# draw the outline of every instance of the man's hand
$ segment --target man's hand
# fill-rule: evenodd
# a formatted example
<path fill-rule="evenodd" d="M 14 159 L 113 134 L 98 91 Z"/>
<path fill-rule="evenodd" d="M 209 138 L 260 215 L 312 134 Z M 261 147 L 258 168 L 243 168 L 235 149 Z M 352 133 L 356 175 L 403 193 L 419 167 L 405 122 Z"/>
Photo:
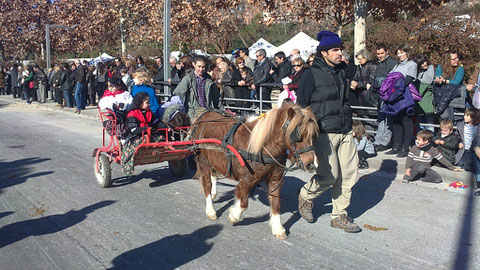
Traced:
<path fill-rule="evenodd" d="M 371 84 L 367 83 L 366 86 L 366 88 L 367 90 L 371 88 Z"/>
<path fill-rule="evenodd" d="M 356 81 L 351 81 L 350 89 L 351 88 L 353 90 L 355 90 L 358 84 Z"/>
<path fill-rule="evenodd" d="M 407 170 L 406 168 L 406 173 L 405 174 L 410 177 L 411 175 L 411 170 L 409 167 Z"/>
<path fill-rule="evenodd" d="M 243 80 L 242 80 L 238 82 L 238 85 L 241 86 L 245 86 L 246 84 L 247 83 Z"/>
<path fill-rule="evenodd" d="M 250 88 L 250 89 L 255 90 L 256 89 L 254 84 L 252 84 Z"/>
<path fill-rule="evenodd" d="M 454 170 L 452 171 L 457 172 L 461 172 L 464 170 L 460 168 L 454 168 Z"/>
<path fill-rule="evenodd" d="M 269 73 L 271 74 L 275 73 L 275 72 L 272 68 Z"/>
<path fill-rule="evenodd" d="M 459 143 L 459 149 L 463 149 L 464 145 L 461 143 Z"/>

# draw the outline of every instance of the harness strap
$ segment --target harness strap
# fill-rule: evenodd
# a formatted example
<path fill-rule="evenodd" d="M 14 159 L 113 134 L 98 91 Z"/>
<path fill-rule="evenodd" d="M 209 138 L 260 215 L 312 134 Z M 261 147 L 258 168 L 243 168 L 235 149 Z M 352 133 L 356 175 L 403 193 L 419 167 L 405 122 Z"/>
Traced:
<path fill-rule="evenodd" d="M 227 147 L 228 145 L 232 145 L 233 143 L 234 135 L 237 130 L 239 126 L 243 124 L 245 120 L 245 118 L 241 118 L 241 119 L 233 124 L 225 135 L 222 141 L 222 147 L 224 148 L 227 160 L 227 176 L 231 176 L 231 167 L 232 163 L 231 159 L 233 155 L 233 154 Z"/>
<path fill-rule="evenodd" d="M 286 157 L 282 156 L 284 157 L 275 158 L 268 156 L 260 154 L 255 154 L 242 150 L 238 150 L 237 148 L 237 150 L 244 159 L 245 160 L 247 160 L 259 163 L 266 164 L 277 164 L 277 162 L 281 163 L 285 163 L 286 161 Z"/>

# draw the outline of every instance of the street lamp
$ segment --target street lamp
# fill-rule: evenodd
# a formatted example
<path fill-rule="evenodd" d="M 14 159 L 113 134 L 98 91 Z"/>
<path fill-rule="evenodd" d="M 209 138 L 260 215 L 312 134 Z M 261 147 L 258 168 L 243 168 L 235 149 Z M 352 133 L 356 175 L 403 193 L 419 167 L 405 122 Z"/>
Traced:
<path fill-rule="evenodd" d="M 73 30 L 77 25 L 70 26 L 58 25 L 51 25 L 47 24 L 45 25 L 46 29 L 46 57 L 47 73 L 51 66 L 50 57 L 50 28 L 58 28 L 68 30 Z"/>

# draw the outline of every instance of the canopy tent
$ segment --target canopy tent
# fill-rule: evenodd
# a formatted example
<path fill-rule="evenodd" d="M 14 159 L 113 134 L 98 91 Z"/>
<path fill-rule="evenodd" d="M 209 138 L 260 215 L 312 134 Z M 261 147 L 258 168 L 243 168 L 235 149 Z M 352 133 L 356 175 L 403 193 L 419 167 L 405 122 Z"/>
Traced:
<path fill-rule="evenodd" d="M 269 57 L 270 58 L 274 56 L 274 55 L 277 51 L 276 47 L 264 39 L 262 38 L 261 38 L 251 46 L 247 49 L 249 49 L 249 57 L 253 59 L 256 59 L 256 55 L 255 54 L 257 50 L 261 49 L 265 49 L 268 58 Z"/>
<path fill-rule="evenodd" d="M 99 63 L 99 62 L 103 62 L 112 60 L 115 58 L 111 56 L 106 53 L 102 53 L 99 57 L 95 58 L 90 61 L 89 60 L 90 65 L 95 65 Z"/>
<path fill-rule="evenodd" d="M 310 54 L 316 52 L 316 47 L 320 44 L 317 40 L 312 38 L 303 32 L 300 32 L 283 44 L 277 47 L 274 53 L 281 51 L 283 51 L 288 57 L 293 49 L 299 49 L 302 58 L 307 59 Z"/>

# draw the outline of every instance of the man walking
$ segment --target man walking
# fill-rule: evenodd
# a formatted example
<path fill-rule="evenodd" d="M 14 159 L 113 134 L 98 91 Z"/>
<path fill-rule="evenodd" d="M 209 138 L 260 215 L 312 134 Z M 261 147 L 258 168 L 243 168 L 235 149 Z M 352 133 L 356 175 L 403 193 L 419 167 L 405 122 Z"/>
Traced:
<path fill-rule="evenodd" d="M 174 90 L 173 95 L 178 95 L 183 101 L 185 105 L 185 110 L 189 117 L 193 120 L 208 109 L 219 108 L 219 99 L 220 95 L 219 90 L 213 80 L 206 72 L 206 66 L 207 60 L 202 56 L 198 55 L 193 57 L 193 63 L 194 69 L 185 75 L 179 84 Z"/>
<path fill-rule="evenodd" d="M 318 162 L 316 173 L 301 189 L 298 197 L 299 203 L 299 212 L 302 217 L 309 222 L 313 222 L 312 208 L 314 199 L 319 196 L 332 186 L 332 203 L 331 226 L 349 232 L 357 232 L 362 231 L 347 214 L 346 210 L 350 204 L 352 188 L 355 184 L 357 179 L 358 156 L 352 133 L 352 111 L 347 101 L 348 87 L 346 77 L 346 65 L 342 60 L 342 51 L 343 45 L 341 40 L 337 34 L 327 31 L 323 31 L 317 34 L 317 38 L 320 42 L 313 65 L 304 71 L 300 78 L 297 93 L 297 103 L 304 107 L 309 105 L 315 115 L 319 126 L 320 132 L 314 143 L 315 151 Z"/>

